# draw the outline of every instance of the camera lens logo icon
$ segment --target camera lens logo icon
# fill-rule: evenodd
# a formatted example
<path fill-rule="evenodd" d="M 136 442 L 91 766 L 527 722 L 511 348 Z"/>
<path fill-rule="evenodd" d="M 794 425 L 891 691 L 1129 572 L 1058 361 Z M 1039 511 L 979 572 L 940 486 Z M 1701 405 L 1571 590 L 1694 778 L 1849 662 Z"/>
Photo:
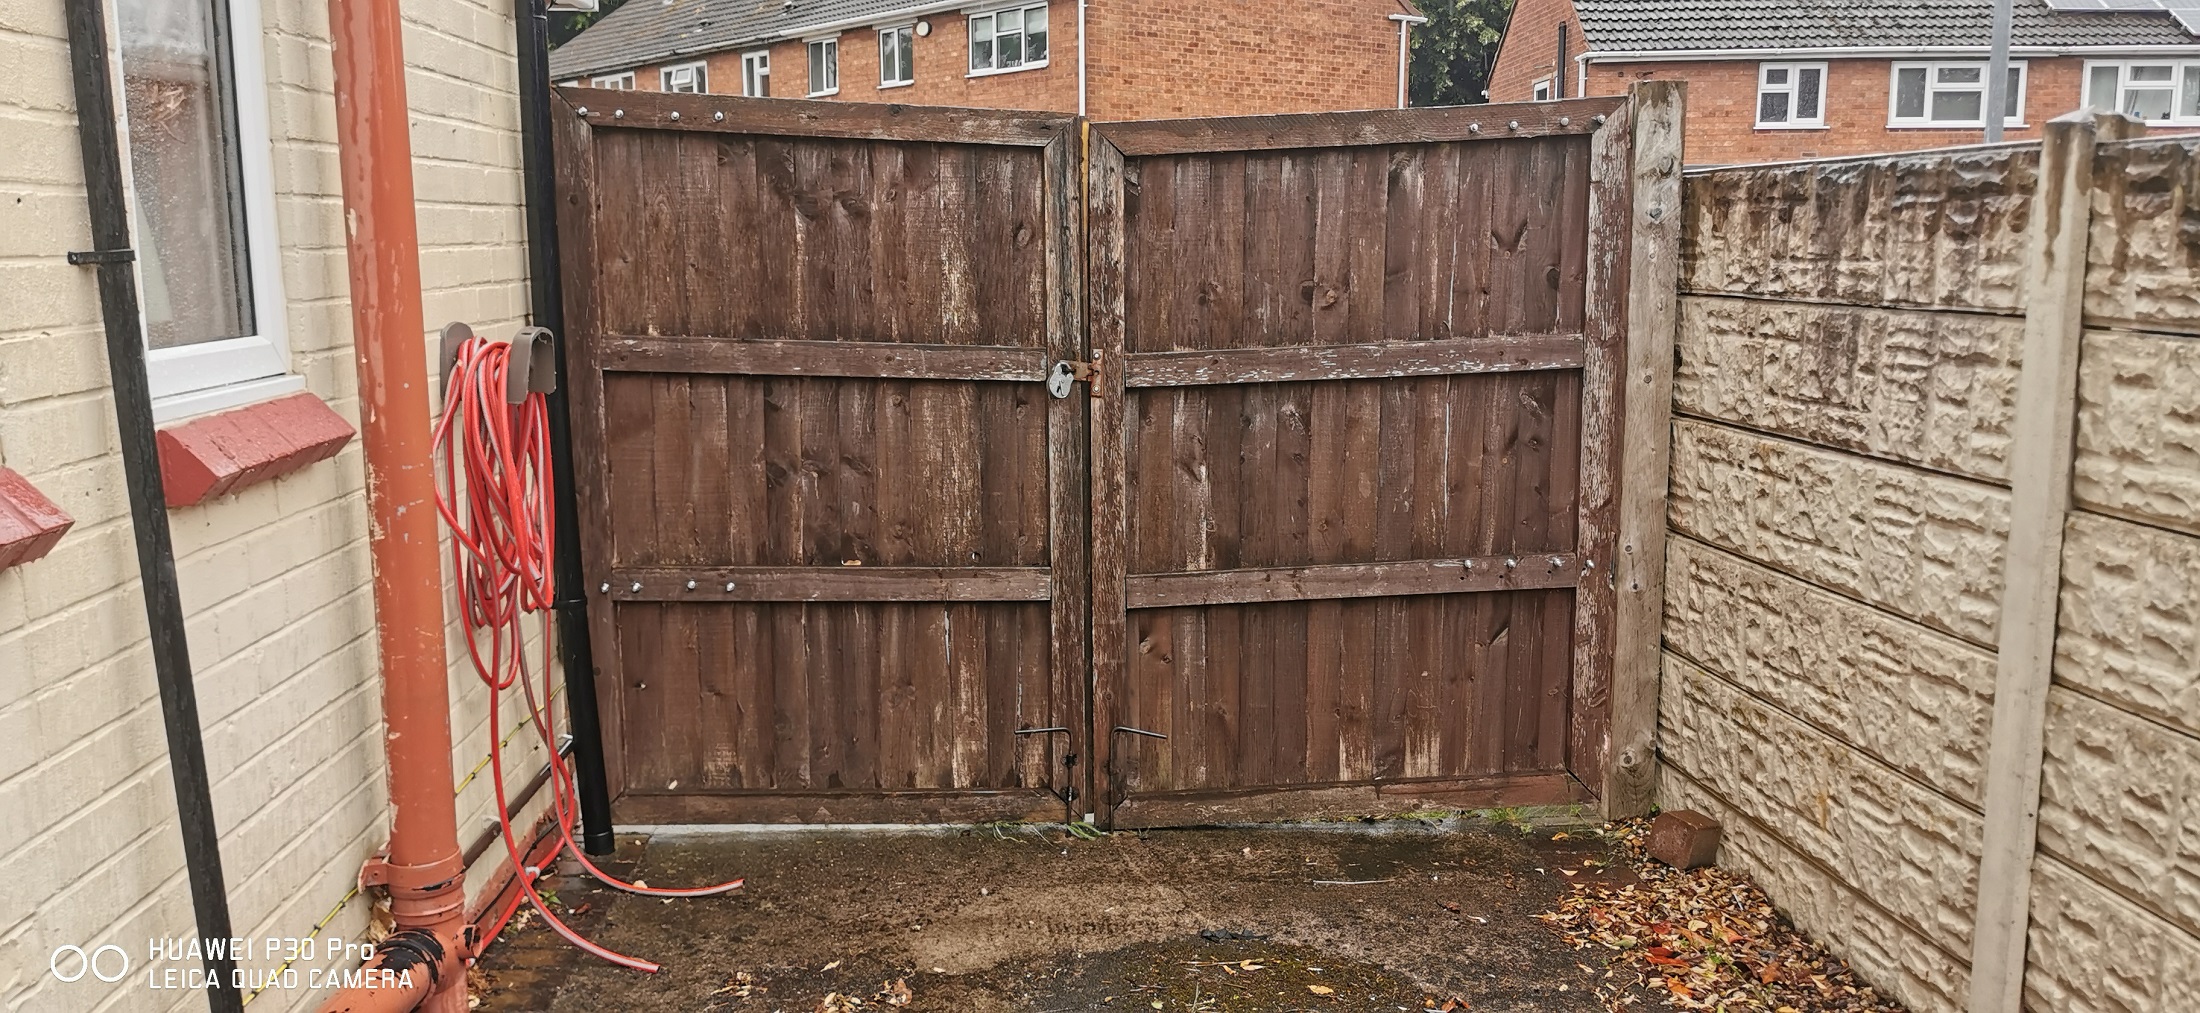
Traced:
<path fill-rule="evenodd" d="M 56 948 L 50 956 L 49 969 L 55 978 L 63 982 L 77 982 L 88 974 L 102 982 L 113 983 L 121 980 L 129 973 L 129 959 L 126 952 L 117 945 L 109 944 L 98 947 L 88 954 L 81 946 L 66 944 Z M 110 950 L 114 955 L 112 960 L 106 959 Z"/>

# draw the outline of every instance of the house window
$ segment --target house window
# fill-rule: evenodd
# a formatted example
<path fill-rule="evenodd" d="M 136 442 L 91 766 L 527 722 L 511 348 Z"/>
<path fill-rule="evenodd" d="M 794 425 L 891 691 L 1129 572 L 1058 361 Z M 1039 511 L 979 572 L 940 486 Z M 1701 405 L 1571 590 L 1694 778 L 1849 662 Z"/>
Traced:
<path fill-rule="evenodd" d="M 1828 65 L 1821 63 L 1766 63 L 1760 65 L 1756 124 L 1758 128 L 1787 129 L 1824 128 L 1824 86 Z"/>
<path fill-rule="evenodd" d="M 832 95 L 838 93 L 838 39 L 820 39 L 807 42 L 809 70 L 809 95 L 813 97 Z"/>
<path fill-rule="evenodd" d="M 761 50 L 742 55 L 743 90 L 742 94 L 749 97 L 768 97 L 770 93 L 769 83 L 770 67 L 769 52 Z"/>
<path fill-rule="evenodd" d="M 620 90 L 634 90 L 636 86 L 636 76 L 632 71 L 617 74 L 605 75 L 593 77 L 589 82 L 593 87 Z"/>
<path fill-rule="evenodd" d="M 1550 101 L 1553 96 L 1553 79 L 1544 79 L 1534 82 L 1532 89 L 1532 101 Z"/>
<path fill-rule="evenodd" d="M 706 91 L 706 69 L 703 63 L 698 62 L 666 67 L 661 70 L 661 89 L 666 92 L 691 93 L 701 93 Z"/>
<path fill-rule="evenodd" d="M 2092 62 L 2087 64 L 2085 106 L 2095 110 L 2119 112 L 2150 122 L 2186 125 L 2200 124 L 2200 61 L 2149 61 L 2145 62 Z"/>
<path fill-rule="evenodd" d="M 1889 126 L 1894 127 L 1982 127 L 1988 64 L 1973 62 L 1965 63 L 1894 63 Z M 2023 63 L 2013 63 L 2009 68 L 2005 125 L 2021 126 L 2026 72 Z"/>
<path fill-rule="evenodd" d="M 1044 3 L 1023 7 L 971 15 L 968 22 L 970 46 L 970 72 L 974 75 L 1002 72 L 1044 66 L 1048 58 L 1048 10 Z"/>
<path fill-rule="evenodd" d="M 121 0 L 117 10 L 130 213 L 136 244 L 149 378 L 158 419 L 214 410 L 302 389 L 303 380 L 289 374 L 276 230 L 258 0 Z"/>
<path fill-rule="evenodd" d="M 913 26 L 901 26 L 879 30 L 880 88 L 910 85 L 914 83 L 913 48 Z"/>

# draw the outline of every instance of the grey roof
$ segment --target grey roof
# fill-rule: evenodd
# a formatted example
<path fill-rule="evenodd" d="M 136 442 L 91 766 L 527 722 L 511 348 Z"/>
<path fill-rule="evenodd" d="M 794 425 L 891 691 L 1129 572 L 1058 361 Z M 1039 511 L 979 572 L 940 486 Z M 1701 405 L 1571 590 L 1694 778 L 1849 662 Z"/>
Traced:
<path fill-rule="evenodd" d="M 832 24 L 885 17 L 915 9 L 955 9 L 954 1 L 929 3 L 924 0 L 713 0 L 629 0 L 623 6 L 551 52 L 551 75 L 559 80 L 657 62 L 680 55 L 721 51 L 780 39 Z"/>
<path fill-rule="evenodd" d="M 1984 46 L 1989 42 L 1992 0 L 1574 0 L 1583 37 L 1591 50 L 1645 51 L 1721 49 L 1803 49 L 1849 47 L 1907 47 Z M 2193 45 L 2200 42 L 2165 11 L 2110 10 L 2056 11 L 2044 0 L 2015 0 L 2013 44 L 2024 47 Z"/>

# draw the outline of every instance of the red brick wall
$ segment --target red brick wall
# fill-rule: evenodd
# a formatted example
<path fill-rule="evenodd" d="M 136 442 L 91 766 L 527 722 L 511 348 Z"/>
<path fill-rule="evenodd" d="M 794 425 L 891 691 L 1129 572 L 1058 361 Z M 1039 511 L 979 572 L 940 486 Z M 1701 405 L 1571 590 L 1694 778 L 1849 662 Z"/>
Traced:
<path fill-rule="evenodd" d="M 1893 61 L 1885 59 L 1827 60 L 1826 128 L 1810 130 L 1756 129 L 1755 119 L 1758 60 L 1597 64 L 1589 69 L 1588 90 L 1591 95 L 1623 94 L 1633 80 L 1680 79 L 1689 81 L 1688 110 L 1684 139 L 1687 159 L 1691 164 L 1757 162 L 1872 153 L 1982 143 L 1984 131 L 1888 127 Z M 2006 140 L 2036 139 L 2044 121 L 2078 108 L 2084 62 L 2078 57 L 2027 60 L 2027 91 L 2023 112 L 2025 127 L 2005 130 Z"/>
<path fill-rule="evenodd" d="M 1488 89 L 1489 100 L 1493 102 L 1522 102 L 1532 100 L 1534 81 L 1556 76 L 1558 27 L 1563 24 L 1568 27 L 1569 66 L 1564 86 L 1566 96 L 1574 97 L 1577 89 L 1572 58 L 1581 52 L 1582 44 L 1572 0 L 1518 0 L 1507 29 L 1497 63 L 1493 69 Z"/>
<path fill-rule="evenodd" d="M 1396 104 L 1398 25 L 1387 17 L 1405 10 L 1396 0 L 1300 0 L 1286 5 L 1267 0 L 1211 0 L 1196 6 L 1167 0 L 1097 0 L 1088 8 L 1090 112 L 1096 120 L 1296 112 L 1390 107 Z M 890 88 L 879 87 L 877 32 L 869 26 L 840 35 L 840 100 L 1074 111 L 1077 105 L 1075 0 L 1056 0 L 1049 6 L 1049 61 L 1044 67 L 978 77 L 968 76 L 968 17 L 953 11 L 930 15 L 931 35 L 914 40 L 915 84 Z M 801 40 L 771 46 L 772 97 L 804 97 L 808 89 L 808 51 Z M 728 51 L 705 56 L 711 93 L 739 94 L 741 52 Z M 658 91 L 660 64 L 636 69 L 637 88 Z"/>

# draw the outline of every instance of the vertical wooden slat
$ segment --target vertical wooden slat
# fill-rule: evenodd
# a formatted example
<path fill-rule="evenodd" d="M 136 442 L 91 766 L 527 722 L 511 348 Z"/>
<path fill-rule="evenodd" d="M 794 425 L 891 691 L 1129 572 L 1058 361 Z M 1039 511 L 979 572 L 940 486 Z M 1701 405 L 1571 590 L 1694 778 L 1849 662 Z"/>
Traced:
<path fill-rule="evenodd" d="M 1069 398 L 1048 399 L 1045 480 L 1048 564 L 1053 578 L 1048 627 L 1048 707 L 1035 713 L 1050 727 L 1081 729 L 1067 738 L 1042 734 L 1031 746 L 1044 760 L 1043 784 L 1067 796 L 1065 818 L 1073 821 L 1092 809 L 1074 804 L 1090 800 L 1090 787 L 1080 781 L 1083 772 L 1064 765 L 1070 755 L 1092 756 L 1087 698 L 1091 570 L 1088 555 L 1086 448 L 1090 445 L 1091 392 L 1073 389 Z M 1083 151 L 1081 137 L 1063 134 L 1048 145 L 1044 153 L 1046 264 L 1046 325 L 1051 356 L 1064 361 L 1087 361 L 1084 321 L 1085 264 Z"/>
<path fill-rule="evenodd" d="M 1127 445 L 1125 386 L 1125 165 L 1121 153 L 1102 137 L 1086 134 L 1087 249 L 1086 316 L 1090 344 L 1101 369 L 1088 408 L 1090 439 L 1090 651 L 1092 675 L 1090 809 L 1101 823 L 1111 823 L 1117 798 L 1108 773 L 1113 770 L 1120 687 L 1128 675 L 1128 617 L 1125 594 L 1128 558 L 1126 513 Z"/>

